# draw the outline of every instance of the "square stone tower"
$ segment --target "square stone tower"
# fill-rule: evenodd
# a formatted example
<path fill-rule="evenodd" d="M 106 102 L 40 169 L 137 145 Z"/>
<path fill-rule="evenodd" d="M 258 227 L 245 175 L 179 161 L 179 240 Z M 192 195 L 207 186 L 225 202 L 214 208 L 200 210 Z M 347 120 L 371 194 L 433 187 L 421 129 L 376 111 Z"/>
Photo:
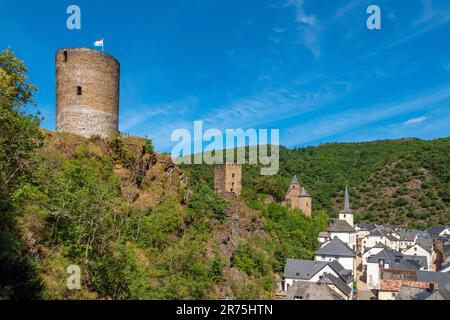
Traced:
<path fill-rule="evenodd" d="M 242 173 L 242 165 L 238 164 L 221 164 L 219 165 L 215 165 L 214 170 L 214 190 L 219 193 L 233 193 L 237 195 L 241 195 L 242 183 L 241 185 Z"/>

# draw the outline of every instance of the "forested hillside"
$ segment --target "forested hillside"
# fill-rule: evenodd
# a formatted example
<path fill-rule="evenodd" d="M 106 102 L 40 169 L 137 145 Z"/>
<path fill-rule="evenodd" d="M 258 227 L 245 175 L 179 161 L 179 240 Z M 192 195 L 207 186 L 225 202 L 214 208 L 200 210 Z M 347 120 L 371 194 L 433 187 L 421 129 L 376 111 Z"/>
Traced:
<path fill-rule="evenodd" d="M 425 228 L 437 223 L 446 224 L 450 223 L 450 137 L 431 141 L 412 139 L 392 140 L 356 143 L 340 143 L 324 144 L 320 146 L 294 149 L 280 148 L 280 170 L 277 176 L 260 176 L 258 166 L 244 166 L 244 196 L 249 200 L 257 198 L 258 193 L 270 195 L 278 201 L 282 201 L 293 175 L 297 175 L 301 184 L 313 195 L 313 209 L 318 210 L 325 210 L 334 217 L 341 208 L 344 186 L 349 185 L 352 206 L 356 211 L 356 219 L 361 222 L 388 223 L 412 227 Z M 213 176 L 212 168 L 208 166 L 186 166 L 182 167 L 191 173 L 194 181 L 202 181 L 212 186 Z"/>
<path fill-rule="evenodd" d="M 317 212 L 312 219 L 275 204 L 250 208 L 239 198 L 232 196 L 221 198 L 207 186 L 189 182 L 189 177 L 172 163 L 170 157 L 155 153 L 151 140 L 117 135 L 104 140 L 94 136 L 88 139 L 72 135 L 39 130 L 39 118 L 28 114 L 33 102 L 33 94 L 37 89 L 27 78 L 25 65 L 9 50 L 0 53 L 0 299 L 203 299 L 214 298 L 259 299 L 272 298 L 277 278 L 287 257 L 310 258 L 317 247 L 317 234 L 328 224 L 325 212 Z M 81 290 L 69 290 L 66 284 L 68 278 L 67 269 L 71 264 L 81 267 Z"/>
<path fill-rule="evenodd" d="M 282 271 L 286 258 L 311 259 L 318 246 L 317 235 L 327 226 L 328 216 L 336 213 L 341 204 L 341 190 L 348 184 L 351 191 L 353 207 L 359 211 L 357 218 L 362 221 L 399 223 L 411 226 L 425 226 L 435 222 L 448 223 L 450 192 L 449 154 L 450 138 L 431 141 L 408 140 L 350 144 L 331 144 L 315 147 L 290 150 L 281 148 L 280 174 L 266 177 L 260 176 L 258 166 L 245 166 L 243 178 L 244 187 L 241 199 L 233 195 L 221 196 L 212 191 L 212 166 L 175 166 L 169 156 L 155 153 L 151 140 L 117 135 L 104 139 L 94 136 L 88 139 L 72 135 L 39 130 L 39 117 L 29 115 L 34 93 L 37 89 L 27 78 L 25 65 L 9 50 L 0 53 L 0 299 L 202 299 L 215 298 L 260 299 L 273 298 L 278 276 Z M 280 205 L 290 180 L 295 173 L 313 196 L 314 210 L 312 219 Z M 81 290 L 68 290 L 66 268 L 77 264 L 81 269 Z"/>

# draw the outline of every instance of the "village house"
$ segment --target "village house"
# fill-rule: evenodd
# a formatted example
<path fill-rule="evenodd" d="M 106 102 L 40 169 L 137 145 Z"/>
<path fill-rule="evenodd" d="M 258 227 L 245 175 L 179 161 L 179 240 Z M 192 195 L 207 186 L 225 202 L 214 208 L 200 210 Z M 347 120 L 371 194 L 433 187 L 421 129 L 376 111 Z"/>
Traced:
<path fill-rule="evenodd" d="M 362 240 L 362 247 L 364 252 L 368 249 L 373 247 L 378 244 L 383 244 L 394 250 L 399 251 L 401 242 L 399 234 L 398 235 L 396 231 L 387 229 L 386 227 L 379 226 L 375 229 Z"/>
<path fill-rule="evenodd" d="M 331 237 L 330 232 L 326 231 L 321 231 L 323 232 L 320 232 L 318 236 L 318 240 L 321 245 L 331 240 Z"/>
<path fill-rule="evenodd" d="M 428 229 L 427 228 L 427 232 L 432 238 L 436 238 L 444 236 L 450 236 L 450 229 L 448 226 L 438 225 L 437 226 L 433 226 Z"/>
<path fill-rule="evenodd" d="M 344 220 L 335 220 L 334 222 L 327 230 L 330 239 L 338 238 L 339 239 L 349 246 L 351 249 L 356 250 L 356 233 L 355 229 Z"/>
<path fill-rule="evenodd" d="M 427 268 L 425 269 L 429 269 L 433 263 L 435 256 L 435 254 L 433 248 L 433 240 L 430 238 L 422 238 L 417 241 L 417 243 L 406 249 L 402 251 L 403 254 L 413 256 L 422 256 L 426 257 L 427 261 Z"/>
<path fill-rule="evenodd" d="M 366 250 L 362 255 L 362 262 L 363 270 L 364 272 L 366 265 L 367 267 L 367 259 L 372 256 L 373 256 L 386 249 L 391 249 L 382 243 L 379 243 L 374 246 L 370 248 L 366 249 Z"/>
<path fill-rule="evenodd" d="M 398 300 L 404 299 L 408 296 L 414 295 L 418 299 L 423 300 L 431 295 L 434 291 L 434 283 L 417 281 L 417 274 L 415 270 L 386 269 L 382 269 L 380 276 L 380 284 L 378 292 L 378 300 L 395 300 L 399 298 Z"/>
<path fill-rule="evenodd" d="M 356 254 L 348 245 L 338 238 L 334 238 L 328 242 L 323 245 L 317 252 L 316 250 L 314 257 L 315 261 L 327 261 L 329 262 L 334 261 L 338 261 L 345 269 L 350 270 L 355 274 L 356 266 Z"/>
<path fill-rule="evenodd" d="M 390 249 L 385 249 L 374 255 L 367 258 L 367 266 L 366 270 L 367 280 L 367 284 L 370 289 L 379 289 L 380 275 L 382 269 L 388 269 L 411 270 L 420 270 L 421 268 L 420 258 L 413 259 L 406 257 L 401 253 L 397 251 Z"/>
<path fill-rule="evenodd" d="M 351 299 L 353 296 L 352 284 L 353 286 L 353 278 L 351 270 L 347 270 L 336 261 L 329 262 L 323 261 L 288 259 L 285 264 L 284 275 L 281 286 L 283 291 L 289 293 L 291 287 L 295 285 L 298 282 L 305 282 L 322 284 L 328 287 L 336 294 L 343 299 Z"/>
<path fill-rule="evenodd" d="M 298 281 L 317 282 L 322 279 L 324 275 L 331 274 L 342 279 L 348 286 L 351 286 L 353 278 L 351 274 L 351 270 L 347 270 L 340 264 L 336 261 L 328 262 L 330 261 L 301 260 L 299 259 L 287 259 L 284 270 L 284 276 L 282 282 L 282 290 L 286 291 L 294 282 Z"/>
<path fill-rule="evenodd" d="M 366 236 L 370 234 L 370 232 L 374 230 L 377 226 L 374 224 L 357 224 L 355 225 L 356 237 L 356 245 L 357 251 L 356 249 L 357 254 L 362 255 L 363 253 L 362 241 Z"/>
<path fill-rule="evenodd" d="M 328 286 L 324 284 L 312 282 L 295 282 L 287 291 L 286 300 L 344 300 Z"/>
<path fill-rule="evenodd" d="M 417 242 L 418 236 L 417 232 L 413 231 L 403 230 L 399 230 L 397 234 L 399 235 L 399 250 L 404 250 L 412 246 Z"/>

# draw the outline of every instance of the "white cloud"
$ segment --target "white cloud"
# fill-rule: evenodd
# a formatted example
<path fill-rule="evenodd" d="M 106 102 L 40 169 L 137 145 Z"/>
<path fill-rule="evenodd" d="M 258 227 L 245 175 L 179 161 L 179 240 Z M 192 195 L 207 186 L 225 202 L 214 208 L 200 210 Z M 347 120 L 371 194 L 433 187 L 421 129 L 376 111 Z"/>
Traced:
<path fill-rule="evenodd" d="M 377 122 L 382 121 L 414 111 L 425 110 L 429 110 L 445 101 L 450 101 L 450 87 L 442 89 L 423 92 L 418 95 L 402 100 L 380 105 L 376 105 L 369 107 L 354 108 L 333 114 L 328 114 L 321 118 L 316 118 L 297 126 L 288 129 L 283 133 L 286 138 L 282 143 L 288 146 L 310 143 L 316 141 L 339 134 L 361 128 Z"/>
<path fill-rule="evenodd" d="M 277 33 L 282 33 L 286 31 L 287 30 L 286 28 L 276 27 L 274 29 L 273 27 L 273 31 Z"/>
<path fill-rule="evenodd" d="M 359 3 L 360 3 L 360 0 L 354 0 L 347 3 L 347 4 L 339 8 L 336 13 L 334 17 L 334 19 L 338 19 L 344 16 L 348 13 Z"/>
<path fill-rule="evenodd" d="M 422 117 L 414 118 L 407 120 L 409 121 L 404 122 L 404 125 L 409 125 L 421 123 L 425 121 L 426 119 L 427 121 L 427 117 L 423 116 Z"/>
<path fill-rule="evenodd" d="M 289 0 L 286 5 L 295 7 L 296 11 L 296 20 L 298 24 L 298 30 L 303 44 L 307 48 L 312 52 L 315 58 L 319 58 L 321 54 L 319 38 L 320 26 L 317 19 L 315 15 L 307 14 L 304 8 L 304 0 Z"/>

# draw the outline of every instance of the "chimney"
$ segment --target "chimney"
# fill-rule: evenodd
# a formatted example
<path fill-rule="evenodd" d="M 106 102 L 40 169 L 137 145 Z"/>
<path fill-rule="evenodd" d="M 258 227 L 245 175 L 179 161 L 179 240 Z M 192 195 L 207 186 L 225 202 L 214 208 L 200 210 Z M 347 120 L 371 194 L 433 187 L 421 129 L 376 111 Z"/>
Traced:
<path fill-rule="evenodd" d="M 435 284 L 434 282 L 430 282 L 429 285 L 428 291 L 431 293 L 433 293 L 435 290 Z"/>

